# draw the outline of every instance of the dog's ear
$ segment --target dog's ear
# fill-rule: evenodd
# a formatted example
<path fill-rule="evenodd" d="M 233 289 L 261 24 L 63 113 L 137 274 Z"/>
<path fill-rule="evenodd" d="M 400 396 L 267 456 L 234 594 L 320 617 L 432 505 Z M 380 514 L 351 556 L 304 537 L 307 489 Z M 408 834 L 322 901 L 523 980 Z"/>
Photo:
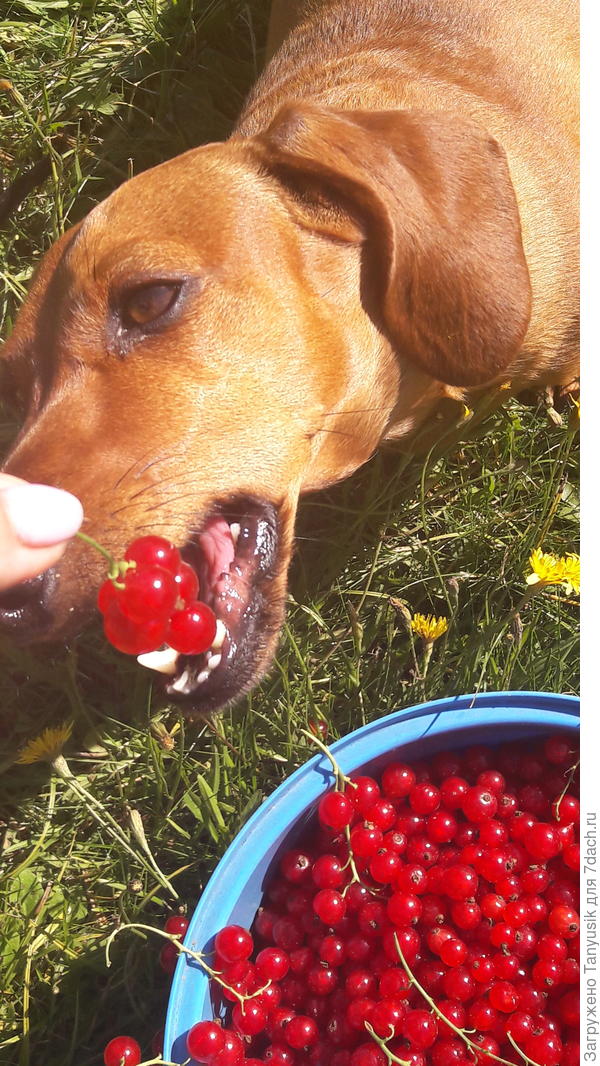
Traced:
<path fill-rule="evenodd" d="M 284 106 L 269 129 L 256 139 L 263 164 L 293 191 L 296 211 L 301 223 L 335 239 L 364 242 L 367 268 L 365 285 L 368 304 L 372 300 L 375 318 L 396 349 L 439 381 L 458 386 L 482 385 L 505 371 L 522 343 L 529 322 L 531 295 L 515 195 L 503 150 L 487 132 L 471 120 L 443 113 L 336 111 L 305 104 Z"/>

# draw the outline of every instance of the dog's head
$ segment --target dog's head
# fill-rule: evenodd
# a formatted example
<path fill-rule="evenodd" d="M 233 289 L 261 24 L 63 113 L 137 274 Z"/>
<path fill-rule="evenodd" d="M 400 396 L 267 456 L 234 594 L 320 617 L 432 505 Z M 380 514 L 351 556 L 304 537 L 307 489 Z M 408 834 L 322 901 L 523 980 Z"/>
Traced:
<path fill-rule="evenodd" d="M 87 531 L 118 557 L 135 536 L 156 532 L 178 543 L 201 576 L 201 595 L 212 605 L 227 630 L 218 665 L 207 671 L 206 658 L 181 657 L 167 690 L 202 711 L 234 699 L 259 679 L 272 659 L 283 614 L 298 495 L 345 477 L 367 460 L 391 426 L 416 424 L 441 390 L 441 384 L 478 385 L 493 379 L 509 366 L 527 331 L 530 295 L 516 203 L 504 156 L 496 143 L 474 124 L 437 115 L 344 113 L 311 107 L 286 108 L 266 133 L 194 150 L 125 183 L 55 244 L 43 260 L 4 353 L 11 390 L 24 401 L 25 422 L 4 469 L 17 476 L 66 488 L 83 500 Z M 102 559 L 76 540 L 55 569 L 0 601 L 2 624 L 24 640 L 48 640 L 66 636 L 90 612 L 103 571 Z"/>

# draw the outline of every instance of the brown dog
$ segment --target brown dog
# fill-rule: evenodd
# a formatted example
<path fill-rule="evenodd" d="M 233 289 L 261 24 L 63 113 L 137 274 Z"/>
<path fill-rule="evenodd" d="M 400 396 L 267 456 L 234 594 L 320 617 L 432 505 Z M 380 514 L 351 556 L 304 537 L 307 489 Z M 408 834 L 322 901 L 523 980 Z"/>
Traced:
<path fill-rule="evenodd" d="M 344 478 L 368 459 L 382 440 L 404 436 L 429 418 L 441 396 L 511 382 L 512 387 L 567 382 L 577 373 L 577 27 L 574 6 L 553 0 L 350 0 L 309 5 L 304 19 L 284 0 L 275 5 L 271 45 L 280 26 L 291 33 L 261 77 L 230 140 L 188 152 L 125 183 L 58 242 L 42 262 L 5 353 L 28 411 L 23 429 L 5 466 L 11 474 L 68 488 L 84 502 L 88 531 L 117 555 L 134 536 L 158 532 L 184 546 L 203 577 L 203 590 L 224 625 L 211 656 L 177 659 L 166 690 L 201 712 L 233 700 L 258 680 L 270 664 L 283 614 L 298 495 Z M 3 624 L 28 639 L 57 639 L 76 626 L 92 605 L 104 566 L 91 550 L 76 541 L 57 568 L 3 600 Z"/>

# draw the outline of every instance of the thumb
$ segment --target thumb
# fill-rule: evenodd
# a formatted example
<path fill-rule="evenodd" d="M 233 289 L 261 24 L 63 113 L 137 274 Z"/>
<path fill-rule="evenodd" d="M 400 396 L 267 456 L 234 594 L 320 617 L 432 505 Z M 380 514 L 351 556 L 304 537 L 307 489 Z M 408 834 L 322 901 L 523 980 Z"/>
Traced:
<path fill-rule="evenodd" d="M 8 475 L 0 474 L 0 589 L 5 589 L 37 575 L 56 563 L 63 553 L 67 542 L 75 533 L 81 524 L 83 513 L 80 501 L 70 493 L 50 486 L 30 484 Z"/>

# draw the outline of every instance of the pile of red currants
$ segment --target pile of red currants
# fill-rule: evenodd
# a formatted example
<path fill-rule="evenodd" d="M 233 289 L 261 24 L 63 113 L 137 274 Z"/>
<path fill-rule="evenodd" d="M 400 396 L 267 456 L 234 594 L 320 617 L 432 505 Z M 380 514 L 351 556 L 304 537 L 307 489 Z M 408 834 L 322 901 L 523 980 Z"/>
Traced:
<path fill-rule="evenodd" d="M 427 762 L 388 764 L 379 781 L 364 775 L 345 780 L 343 789 L 327 793 L 318 804 L 318 826 L 283 856 L 251 931 L 231 925 L 216 934 L 212 982 L 215 1019 L 197 1022 L 186 1035 L 191 1061 L 212 1066 L 365 1066 L 481 1066 L 486 1063 L 545 1066 L 579 1066 L 579 1010 L 579 805 L 576 793 L 576 757 L 570 737 L 554 736 L 528 751 L 511 744 L 498 749 L 474 747 L 455 753 L 440 753 Z M 105 1054 L 105 1066 L 121 1066 Z M 123 1057 L 132 1066 L 142 1060 Z"/>
<path fill-rule="evenodd" d="M 125 552 L 124 560 L 129 566 L 116 577 L 105 580 L 98 593 L 98 606 L 104 618 L 104 631 L 109 642 L 121 652 L 137 655 L 154 651 L 164 644 L 183 654 L 199 654 L 209 649 L 216 635 L 216 621 L 214 613 L 208 605 L 198 600 L 199 584 L 195 570 L 183 561 L 177 548 L 166 539 L 153 535 L 136 538 Z"/>

